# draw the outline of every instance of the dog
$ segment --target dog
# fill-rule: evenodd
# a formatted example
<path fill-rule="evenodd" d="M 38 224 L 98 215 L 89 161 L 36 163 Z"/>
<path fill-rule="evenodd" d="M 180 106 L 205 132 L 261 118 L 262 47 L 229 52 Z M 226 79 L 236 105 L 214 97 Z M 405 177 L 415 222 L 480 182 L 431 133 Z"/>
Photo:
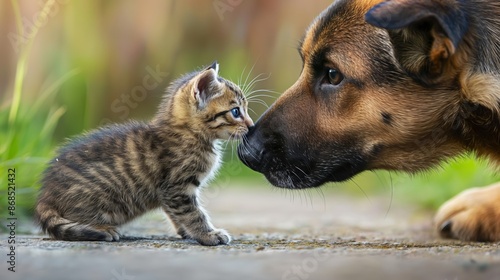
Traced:
<path fill-rule="evenodd" d="M 300 43 L 299 53 L 303 63 L 302 71 L 296 83 L 283 93 L 261 117 L 238 148 L 239 158 L 251 169 L 263 173 L 269 182 L 278 187 L 293 189 L 313 188 L 328 182 L 344 181 L 366 170 L 386 169 L 416 173 L 436 166 L 444 160 L 469 152 L 488 159 L 500 167 L 500 2 L 492 0 L 337 0 L 314 20 Z M 470 241 L 500 241 L 500 183 L 487 187 L 467 190 L 444 204 L 438 211 L 435 218 L 436 228 L 442 237 Z"/>

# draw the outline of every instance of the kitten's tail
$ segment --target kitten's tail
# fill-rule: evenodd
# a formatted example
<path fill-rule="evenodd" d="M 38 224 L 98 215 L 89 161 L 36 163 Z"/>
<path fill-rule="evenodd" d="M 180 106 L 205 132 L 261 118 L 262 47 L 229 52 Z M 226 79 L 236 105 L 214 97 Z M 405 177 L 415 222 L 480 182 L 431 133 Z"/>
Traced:
<path fill-rule="evenodd" d="M 36 207 L 35 214 L 35 218 L 44 232 L 49 234 L 53 239 L 72 241 L 119 241 L 119 235 L 114 226 L 101 225 L 97 226 L 84 224 L 66 219 L 61 216 L 57 210 L 47 203 L 39 202 Z"/>

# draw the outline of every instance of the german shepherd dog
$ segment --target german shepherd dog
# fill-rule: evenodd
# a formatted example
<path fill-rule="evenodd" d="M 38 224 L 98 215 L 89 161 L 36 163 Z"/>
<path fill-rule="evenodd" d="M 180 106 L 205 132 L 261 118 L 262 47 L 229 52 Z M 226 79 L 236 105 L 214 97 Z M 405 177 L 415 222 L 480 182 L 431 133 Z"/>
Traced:
<path fill-rule="evenodd" d="M 247 166 L 263 174 L 275 186 L 292 189 L 313 188 L 326 183 L 346 180 L 363 171 L 379 169 L 419 172 L 435 166 L 444 160 L 468 152 L 489 158 L 495 165 L 500 166 L 500 1 L 493 0 L 337 0 L 312 22 L 298 48 L 304 65 L 298 81 L 281 95 L 250 131 L 246 140 L 239 148 L 239 157 Z M 500 184 L 466 191 L 441 206 L 434 223 L 441 236 L 470 241 L 500 241 Z"/>

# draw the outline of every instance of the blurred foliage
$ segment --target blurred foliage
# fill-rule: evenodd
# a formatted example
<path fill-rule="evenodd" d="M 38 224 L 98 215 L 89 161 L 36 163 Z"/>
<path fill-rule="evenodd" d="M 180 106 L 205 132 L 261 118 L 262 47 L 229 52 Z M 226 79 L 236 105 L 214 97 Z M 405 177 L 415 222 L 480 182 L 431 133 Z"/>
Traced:
<path fill-rule="evenodd" d="M 180 75 L 217 60 L 221 65 L 221 75 L 241 84 L 256 79 L 254 88 L 282 92 L 292 85 L 300 72 L 301 62 L 296 50 L 297 44 L 311 20 L 330 4 L 331 0 L 319 0 L 312 2 L 293 0 L 256 0 L 242 1 L 236 6 L 229 5 L 239 1 L 157 0 L 134 1 L 130 0 L 88 1 L 54 0 L 13 0 L 0 2 L 0 34 L 6 34 L 0 46 L 0 55 L 3 65 L 0 69 L 0 173 L 4 178 L 0 183 L 0 191 L 6 192 L 6 168 L 16 168 L 18 213 L 32 213 L 39 178 L 45 163 L 53 155 L 55 147 L 67 138 L 109 122 L 123 122 L 129 119 L 147 119 L 152 116 L 168 83 Z M 367 172 L 348 182 L 334 186 L 361 193 L 360 189 L 369 194 L 386 191 L 390 186 L 397 192 L 428 207 L 434 207 L 460 190 L 473 185 L 482 185 L 495 181 L 494 177 L 483 164 L 468 158 L 443 166 L 443 171 L 434 171 L 424 175 L 412 176 L 379 172 Z M 226 163 L 221 170 L 221 180 L 262 182 L 262 177 L 240 164 L 234 152 L 228 151 Z M 156 86 L 147 90 L 145 95 L 138 95 L 146 77 L 153 72 L 168 73 L 155 78 Z M 255 101 L 251 106 L 254 120 L 267 108 Z M 266 93 L 261 99 L 270 104 L 278 94 Z M 6 200 L 2 198 L 0 209 L 6 209 Z"/>

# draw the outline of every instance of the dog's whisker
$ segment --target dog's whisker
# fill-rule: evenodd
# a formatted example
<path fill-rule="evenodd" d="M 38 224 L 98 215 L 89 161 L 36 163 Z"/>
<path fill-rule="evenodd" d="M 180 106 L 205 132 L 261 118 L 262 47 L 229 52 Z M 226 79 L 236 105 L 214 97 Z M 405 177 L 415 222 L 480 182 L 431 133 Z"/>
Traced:
<path fill-rule="evenodd" d="M 313 194 L 311 189 L 307 189 L 307 195 L 309 199 L 311 209 L 312 208 L 314 208 L 314 199 Z"/>
<path fill-rule="evenodd" d="M 297 166 L 295 168 L 305 175 L 306 177 L 307 175 L 307 173 Z"/>
<path fill-rule="evenodd" d="M 322 199 L 323 203 L 323 210 L 326 210 L 326 198 L 324 194 L 324 193 L 321 188 L 315 188 L 315 189 Z"/>
<path fill-rule="evenodd" d="M 394 193 L 393 180 L 391 172 L 389 172 L 390 182 L 390 201 L 385 215 L 384 218 L 388 218 L 387 217 L 391 209 L 393 200 Z"/>
<path fill-rule="evenodd" d="M 371 204 L 373 204 L 366 192 L 364 190 L 355 180 L 351 179 L 350 180 L 351 182 L 356 185 L 358 189 L 362 192 L 365 197 L 369 202 Z"/>
<path fill-rule="evenodd" d="M 390 171 L 388 172 L 390 181 L 388 182 L 390 183 L 389 185 L 390 199 L 389 204 L 387 210 L 385 214 L 385 218 L 387 218 L 388 215 L 392 206 L 393 196 L 394 195 L 393 182 L 392 174 Z M 382 186 L 386 186 L 386 180 L 380 176 L 380 174 L 376 172 L 373 172 L 376 176 L 378 180 Z"/>
<path fill-rule="evenodd" d="M 255 154 L 247 147 L 248 140 L 246 136 L 247 135 L 244 135 L 243 140 L 243 145 L 241 145 L 242 149 L 244 149 L 244 152 L 249 155 L 254 159 L 257 160 L 257 158 Z M 245 159 L 244 158 L 242 159 L 244 163 L 247 163 Z"/>

